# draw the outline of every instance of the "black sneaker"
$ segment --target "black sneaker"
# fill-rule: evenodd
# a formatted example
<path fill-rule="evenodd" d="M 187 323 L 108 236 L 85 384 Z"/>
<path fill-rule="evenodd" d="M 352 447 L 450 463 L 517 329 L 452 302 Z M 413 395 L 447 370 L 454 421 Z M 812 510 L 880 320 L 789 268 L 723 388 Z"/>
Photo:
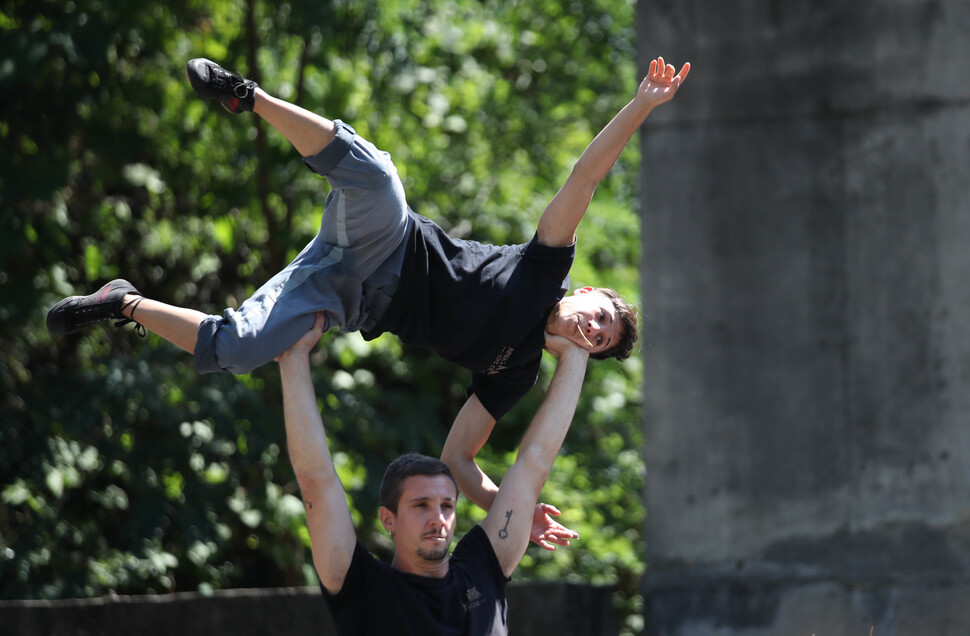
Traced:
<path fill-rule="evenodd" d="M 135 321 L 121 314 L 123 301 L 126 294 L 141 295 L 127 280 L 117 279 L 108 283 L 96 292 L 87 296 L 71 296 L 60 301 L 51 308 L 47 315 L 46 321 L 49 332 L 56 334 L 68 334 L 95 323 L 111 319 L 120 319 L 116 326 L 120 326 Z M 139 324 L 139 334 L 145 329 Z M 140 302 L 140 298 L 134 302 Z"/>
<path fill-rule="evenodd" d="M 187 64 L 187 73 L 191 85 L 200 97 L 207 99 L 218 99 L 225 109 L 232 113 L 237 114 L 243 111 L 253 111 L 255 90 L 258 86 L 256 82 L 244 78 L 223 68 L 210 60 L 202 58 L 191 59 Z"/>

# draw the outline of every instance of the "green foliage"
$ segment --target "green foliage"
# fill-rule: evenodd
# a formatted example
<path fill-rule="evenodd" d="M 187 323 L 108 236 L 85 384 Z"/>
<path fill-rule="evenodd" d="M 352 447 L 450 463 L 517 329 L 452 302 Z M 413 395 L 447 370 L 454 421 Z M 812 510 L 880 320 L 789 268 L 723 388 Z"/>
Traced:
<path fill-rule="evenodd" d="M 244 377 L 197 376 L 189 357 L 154 336 L 143 341 L 109 327 L 52 339 L 43 323 L 47 308 L 64 295 L 89 290 L 121 274 L 152 297 L 214 313 L 238 304 L 290 259 L 316 232 L 327 184 L 304 168 L 285 140 L 251 116 L 232 117 L 194 96 L 184 78 L 184 60 L 204 55 L 250 75 L 275 94 L 346 121 L 395 157 L 413 207 L 458 236 L 499 243 L 528 241 L 539 215 L 592 137 L 636 89 L 632 1 L 563 3 L 546 0 L 467 0 L 263 3 L 259 2 L 14 0 L 0 8 L 0 136 L 6 150 L 0 159 L 0 598 L 40 598 L 315 583 L 298 490 L 285 457 L 278 373 L 272 364 Z M 532 548 L 515 578 L 559 578 L 615 584 L 627 629 L 636 629 L 643 511 L 638 361 L 592 363 L 575 423 L 543 495 L 583 537 L 574 546 L 551 553 Z M 386 463 L 407 449 L 436 454 L 463 399 L 468 373 L 386 336 L 367 344 L 359 336 L 331 333 L 314 355 L 315 381 L 337 461 L 361 536 L 378 553 L 388 548 L 376 521 L 376 485 Z M 637 152 L 633 143 L 598 191 L 582 228 L 572 285 L 607 284 L 637 302 L 638 222 L 634 212 Z M 555 362 L 545 359 L 540 383 L 499 425 L 482 456 L 496 481 L 511 462 L 520 436 L 540 402 Z M 460 528 L 467 529 L 480 513 L 464 505 Z"/>

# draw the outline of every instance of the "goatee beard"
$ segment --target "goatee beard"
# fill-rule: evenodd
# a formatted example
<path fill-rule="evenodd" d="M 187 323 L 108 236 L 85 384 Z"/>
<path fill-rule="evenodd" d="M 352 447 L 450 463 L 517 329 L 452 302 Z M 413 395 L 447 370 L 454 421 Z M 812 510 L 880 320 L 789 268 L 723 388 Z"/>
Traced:
<path fill-rule="evenodd" d="M 439 562 L 448 556 L 448 548 L 447 546 L 437 550 L 426 550 L 423 548 L 419 548 L 417 552 L 418 556 L 426 561 L 433 562 Z"/>

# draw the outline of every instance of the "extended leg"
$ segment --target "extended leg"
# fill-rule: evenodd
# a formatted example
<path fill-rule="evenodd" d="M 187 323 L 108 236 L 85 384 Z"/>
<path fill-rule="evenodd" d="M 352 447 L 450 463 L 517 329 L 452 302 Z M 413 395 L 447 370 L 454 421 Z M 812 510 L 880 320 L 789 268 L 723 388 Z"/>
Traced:
<path fill-rule="evenodd" d="M 168 341 L 189 353 L 194 354 L 199 327 L 207 315 L 196 310 L 171 305 L 128 293 L 124 299 L 121 311 L 122 315 L 133 320 Z"/>
<path fill-rule="evenodd" d="M 275 129 L 286 137 L 303 158 L 315 155 L 332 141 L 335 135 L 335 122 L 300 107 L 270 95 L 260 88 L 256 88 L 253 112 L 261 117 Z"/>
<path fill-rule="evenodd" d="M 251 111 L 260 116 L 288 139 L 303 157 L 314 156 L 334 139 L 334 122 L 295 105 L 270 95 L 258 86 L 255 82 L 228 71 L 212 61 L 202 58 L 197 58 L 187 62 L 187 74 L 191 85 L 201 98 L 218 100 L 226 110 L 234 114 L 244 111 Z"/>
<path fill-rule="evenodd" d="M 52 307 L 47 316 L 47 325 L 51 333 L 60 334 L 72 333 L 95 323 L 111 320 L 126 322 L 126 318 L 138 323 L 189 353 L 194 353 L 199 328 L 206 315 L 195 310 L 170 305 L 142 297 L 133 285 L 123 279 L 117 279 L 108 283 L 96 292 L 86 296 L 72 296 L 64 299 Z"/>

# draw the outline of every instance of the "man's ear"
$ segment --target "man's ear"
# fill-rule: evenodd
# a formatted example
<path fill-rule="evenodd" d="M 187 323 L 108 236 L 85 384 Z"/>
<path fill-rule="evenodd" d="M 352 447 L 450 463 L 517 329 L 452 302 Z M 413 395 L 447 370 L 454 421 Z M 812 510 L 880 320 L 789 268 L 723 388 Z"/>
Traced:
<path fill-rule="evenodd" d="M 382 506 L 379 509 L 379 518 L 386 531 L 393 537 L 394 535 L 394 528 L 395 514 L 386 507 Z"/>
<path fill-rule="evenodd" d="M 575 296 L 576 295 L 583 294 L 592 292 L 595 288 L 588 286 L 580 288 L 579 288 L 574 291 Z"/>

